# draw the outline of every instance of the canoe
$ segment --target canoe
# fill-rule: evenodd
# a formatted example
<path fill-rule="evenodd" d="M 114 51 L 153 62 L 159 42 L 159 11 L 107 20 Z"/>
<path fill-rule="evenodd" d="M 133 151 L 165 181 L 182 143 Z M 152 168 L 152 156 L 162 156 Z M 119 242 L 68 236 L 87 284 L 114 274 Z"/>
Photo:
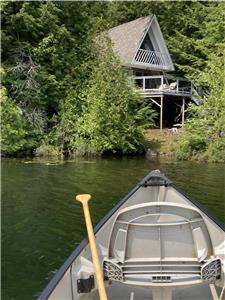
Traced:
<path fill-rule="evenodd" d="M 104 283 L 108 299 L 121 300 L 140 300 L 149 299 L 158 300 L 181 299 L 222 300 L 225 295 L 225 225 L 211 215 L 205 208 L 179 188 L 158 170 L 153 170 L 104 217 L 94 229 L 99 258 L 104 277 Z M 88 239 L 84 239 L 58 271 L 39 297 L 38 300 L 68 300 L 82 300 L 99 299 L 96 281 Z"/>

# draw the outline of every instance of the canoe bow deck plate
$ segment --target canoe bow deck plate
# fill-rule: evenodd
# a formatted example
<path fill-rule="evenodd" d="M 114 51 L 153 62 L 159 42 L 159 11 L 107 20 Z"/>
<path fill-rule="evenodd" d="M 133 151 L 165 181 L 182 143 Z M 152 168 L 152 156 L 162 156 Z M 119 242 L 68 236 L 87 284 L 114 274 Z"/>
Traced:
<path fill-rule="evenodd" d="M 222 300 L 224 295 L 225 271 L 225 229 L 223 224 L 210 215 L 202 206 L 179 189 L 166 177 L 157 170 L 152 172 L 147 176 L 123 199 L 113 209 L 95 228 L 95 233 L 98 251 L 102 267 L 107 294 L 109 299 L 121 300 L 125 299 L 142 300 L 146 299 L 160 300 L 179 299 Z M 71 255 L 40 296 L 39 300 L 51 299 L 60 300 L 99 299 L 95 278 L 95 274 L 88 242 L 85 240 Z"/>

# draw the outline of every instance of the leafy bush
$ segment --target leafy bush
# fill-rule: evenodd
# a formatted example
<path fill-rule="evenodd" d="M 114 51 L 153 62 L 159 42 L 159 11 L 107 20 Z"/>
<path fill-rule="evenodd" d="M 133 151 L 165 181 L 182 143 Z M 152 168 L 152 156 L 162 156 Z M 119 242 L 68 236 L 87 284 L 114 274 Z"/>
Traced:
<path fill-rule="evenodd" d="M 35 151 L 35 155 L 38 157 L 62 157 L 63 155 L 63 154 L 59 147 L 57 147 L 54 145 L 50 145 L 50 144 L 46 142 L 42 142 L 42 143 Z"/>
<path fill-rule="evenodd" d="M 202 152 L 206 148 L 206 144 L 204 139 L 203 137 L 198 135 L 199 134 L 192 134 L 186 133 L 182 138 L 178 139 L 178 140 L 174 146 L 175 154 L 178 159 L 185 160 L 189 159 L 197 155 L 197 154 Z"/>
<path fill-rule="evenodd" d="M 76 98 L 68 97 L 67 102 L 62 112 L 60 125 L 56 130 L 61 133 L 59 140 L 64 139 L 69 136 L 65 143 L 68 150 L 72 152 L 99 154 L 106 152 L 128 154 L 140 152 L 144 151 L 144 129 L 152 125 L 155 113 L 149 106 L 135 89 L 128 79 L 128 73 L 121 65 L 117 58 L 113 54 L 110 46 L 104 41 L 103 43 L 104 47 L 96 51 L 97 55 L 92 70 L 89 81 L 82 91 Z"/>
<path fill-rule="evenodd" d="M 209 161 L 214 162 L 224 162 L 225 160 L 225 138 L 224 138 L 216 141 L 215 142 L 210 144 L 207 150 L 206 154 L 207 156 Z"/>
<path fill-rule="evenodd" d="M 17 107 L 15 103 L 7 96 L 5 88 L 1 88 L 0 92 L 1 106 L 1 151 L 12 154 L 19 150 L 24 148 L 26 143 L 25 136 L 26 138 L 26 132 L 24 126 L 21 109 Z"/>

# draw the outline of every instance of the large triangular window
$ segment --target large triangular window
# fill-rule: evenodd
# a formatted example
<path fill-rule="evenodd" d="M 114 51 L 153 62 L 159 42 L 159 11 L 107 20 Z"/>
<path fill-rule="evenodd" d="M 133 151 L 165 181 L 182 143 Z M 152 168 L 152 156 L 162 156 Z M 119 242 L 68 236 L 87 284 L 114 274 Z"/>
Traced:
<path fill-rule="evenodd" d="M 159 70 L 174 70 L 174 68 L 167 48 L 158 23 L 156 18 L 153 17 L 148 29 L 145 34 L 134 57 L 132 64 L 139 68 L 149 68 Z"/>

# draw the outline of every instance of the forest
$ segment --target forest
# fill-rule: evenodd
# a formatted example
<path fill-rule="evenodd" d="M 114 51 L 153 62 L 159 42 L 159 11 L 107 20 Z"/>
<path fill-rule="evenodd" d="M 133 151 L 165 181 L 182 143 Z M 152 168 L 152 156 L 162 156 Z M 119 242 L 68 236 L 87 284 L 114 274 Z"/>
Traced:
<path fill-rule="evenodd" d="M 110 43 L 106 38 L 104 50 L 95 42 L 98 35 L 113 27 L 140 17 L 155 14 L 158 20 L 176 69 L 176 74 L 187 78 L 204 87 L 208 95 L 206 99 L 200 99 L 200 106 L 190 105 L 188 113 L 189 117 L 185 125 L 185 130 L 174 146 L 174 152 L 178 159 L 199 159 L 207 161 L 220 162 L 225 161 L 225 3 L 212 1 L 117 1 L 16 1 L 3 1 L 1 5 L 1 31 L 2 53 L 1 76 L 1 118 L 2 154 L 8 156 L 28 155 L 45 156 L 55 156 L 98 155 L 110 153 L 123 155 L 144 153 L 145 149 L 144 137 L 146 129 L 154 126 L 155 112 L 134 89 L 128 79 L 129 71 L 122 67 L 119 60 L 112 52 Z"/>

